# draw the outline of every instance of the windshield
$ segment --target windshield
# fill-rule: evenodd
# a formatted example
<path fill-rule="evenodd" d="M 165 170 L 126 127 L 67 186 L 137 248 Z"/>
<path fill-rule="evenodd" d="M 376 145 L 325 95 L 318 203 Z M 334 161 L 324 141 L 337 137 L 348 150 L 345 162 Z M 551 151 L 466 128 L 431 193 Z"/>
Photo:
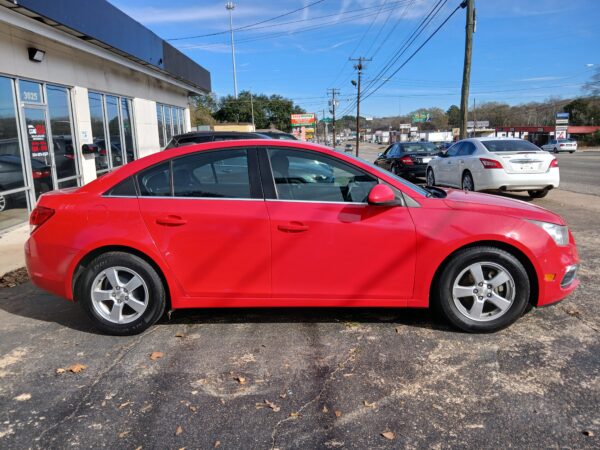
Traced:
<path fill-rule="evenodd" d="M 541 151 L 539 147 L 526 140 L 515 139 L 513 140 L 486 140 L 481 142 L 489 152 L 508 152 L 531 151 Z"/>
<path fill-rule="evenodd" d="M 436 153 L 440 151 L 437 146 L 432 143 L 426 142 L 419 142 L 415 143 L 406 143 L 402 144 L 403 151 L 407 153 Z"/>
<path fill-rule="evenodd" d="M 367 165 L 376 172 L 390 177 L 416 192 L 426 197 L 431 196 L 431 193 L 421 187 L 410 182 L 404 179 L 399 177 L 392 173 L 379 167 L 368 161 L 350 154 L 345 154 L 349 157 L 356 161 L 359 161 Z"/>

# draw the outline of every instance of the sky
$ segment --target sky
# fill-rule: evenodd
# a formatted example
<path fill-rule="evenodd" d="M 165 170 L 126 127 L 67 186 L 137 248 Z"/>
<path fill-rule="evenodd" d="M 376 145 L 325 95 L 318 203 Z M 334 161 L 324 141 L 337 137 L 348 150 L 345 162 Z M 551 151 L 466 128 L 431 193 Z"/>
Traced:
<path fill-rule="evenodd" d="M 465 9 L 459 9 L 442 25 L 459 4 L 457 0 L 237 0 L 232 14 L 233 28 L 244 28 L 234 32 L 238 89 L 287 97 L 310 112 L 329 116 L 327 89 L 336 88 L 341 92 L 337 115 L 355 114 L 356 89 L 351 83 L 357 75 L 349 58 L 368 57 L 363 73 L 361 115 L 375 117 L 396 116 L 422 108 L 435 107 L 446 109 L 453 104 L 459 104 L 464 54 Z M 600 66 L 600 0 L 476 0 L 476 30 L 473 47 L 470 102 L 500 101 L 513 104 L 544 100 L 550 97 L 567 98 L 584 94 L 582 87 Z M 110 0 L 113 4 L 154 32 L 211 72 L 213 92 L 219 97 L 234 93 L 228 11 L 223 0 Z M 406 60 L 433 34 L 432 38 L 410 59 Z M 418 35 L 413 35 L 423 21 L 427 24 Z"/>

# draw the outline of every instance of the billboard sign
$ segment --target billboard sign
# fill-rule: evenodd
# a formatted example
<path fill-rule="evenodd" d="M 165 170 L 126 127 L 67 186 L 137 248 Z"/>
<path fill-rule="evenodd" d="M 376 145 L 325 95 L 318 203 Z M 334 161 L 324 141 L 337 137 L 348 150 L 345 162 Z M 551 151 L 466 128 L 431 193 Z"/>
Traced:
<path fill-rule="evenodd" d="M 427 122 L 431 121 L 431 116 L 427 113 L 417 113 L 413 115 L 412 116 L 412 123 L 418 123 Z"/>
<path fill-rule="evenodd" d="M 316 115 L 313 113 L 309 113 L 305 114 L 291 114 L 291 127 L 300 127 L 313 126 L 316 122 Z"/>
<path fill-rule="evenodd" d="M 472 121 L 468 121 L 467 124 L 467 128 L 473 128 L 474 123 L 475 124 L 475 128 L 488 128 L 489 126 L 489 122 L 488 120 L 484 120 L 482 121 L 475 121 L 477 122 Z"/>

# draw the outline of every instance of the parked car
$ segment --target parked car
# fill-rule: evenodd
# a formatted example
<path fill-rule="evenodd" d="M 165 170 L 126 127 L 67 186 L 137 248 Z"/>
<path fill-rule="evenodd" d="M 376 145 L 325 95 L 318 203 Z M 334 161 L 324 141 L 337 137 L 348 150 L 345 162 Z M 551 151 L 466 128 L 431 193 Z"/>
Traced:
<path fill-rule="evenodd" d="M 347 143 L 344 148 L 344 151 L 347 152 L 352 152 L 354 151 L 354 147 L 351 143 Z"/>
<path fill-rule="evenodd" d="M 25 246 L 27 269 L 35 285 L 79 303 L 95 325 L 104 332 L 122 335 L 138 333 L 155 323 L 167 309 L 227 307 L 419 307 L 436 306 L 453 325 L 470 332 L 491 332 L 510 325 L 531 305 L 541 306 L 555 303 L 570 294 L 579 285 L 576 275 L 579 261 L 575 243 L 562 217 L 542 208 L 510 199 L 465 191 L 421 188 L 359 158 L 321 146 L 273 140 L 267 149 L 262 141 L 239 140 L 184 147 L 154 154 L 127 164 L 78 189 L 43 194 L 30 216 L 31 234 Z M 290 182 L 292 161 L 304 160 L 316 170 L 300 183 Z M 319 183 L 317 166 L 328 166 L 332 177 Z M 232 166 L 248 168 L 242 173 L 227 170 Z"/>
<path fill-rule="evenodd" d="M 417 177 L 425 177 L 428 164 L 433 157 L 437 155 L 440 151 L 433 143 L 425 142 L 399 142 L 391 145 L 382 153 L 378 157 L 375 162 L 376 165 L 392 172 L 395 174 L 404 178 Z"/>
<path fill-rule="evenodd" d="M 0 155 L 0 192 L 20 188 L 24 186 L 23 171 L 21 157 L 17 155 Z M 49 166 L 35 159 L 31 159 L 32 175 L 35 191 L 39 193 L 50 191 L 53 185 Z M 0 195 L 0 212 L 10 208 L 21 207 L 26 207 L 25 193 L 21 192 L 11 194 Z"/>
<path fill-rule="evenodd" d="M 168 149 L 188 145 L 210 142 L 230 140 L 251 139 L 271 139 L 266 134 L 250 132 L 209 131 L 200 131 L 198 132 L 191 132 L 173 136 L 165 148 Z"/>
<path fill-rule="evenodd" d="M 555 153 L 564 152 L 574 153 L 577 149 L 577 141 L 570 139 L 554 139 L 541 147 L 543 150 L 550 151 Z"/>
<path fill-rule="evenodd" d="M 258 132 L 258 133 L 263 136 L 273 139 L 288 140 L 296 141 L 299 139 L 292 134 L 279 131 L 268 131 L 262 130 Z"/>
<path fill-rule="evenodd" d="M 515 138 L 490 138 L 472 138 L 459 141 L 444 153 L 430 161 L 427 170 L 427 184 L 460 188 L 469 191 L 499 190 L 504 191 L 527 191 L 531 198 L 544 198 L 550 190 L 559 186 L 560 179 L 558 161 L 551 155 L 528 141 Z"/>

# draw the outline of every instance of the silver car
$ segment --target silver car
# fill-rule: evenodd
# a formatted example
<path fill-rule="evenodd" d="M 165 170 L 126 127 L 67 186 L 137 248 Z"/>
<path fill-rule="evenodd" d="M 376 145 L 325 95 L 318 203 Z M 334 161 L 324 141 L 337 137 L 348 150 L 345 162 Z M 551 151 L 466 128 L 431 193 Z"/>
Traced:
<path fill-rule="evenodd" d="M 544 150 L 555 153 L 564 152 L 574 153 L 577 149 L 577 142 L 573 140 L 569 139 L 553 139 L 548 143 L 540 147 Z"/>

